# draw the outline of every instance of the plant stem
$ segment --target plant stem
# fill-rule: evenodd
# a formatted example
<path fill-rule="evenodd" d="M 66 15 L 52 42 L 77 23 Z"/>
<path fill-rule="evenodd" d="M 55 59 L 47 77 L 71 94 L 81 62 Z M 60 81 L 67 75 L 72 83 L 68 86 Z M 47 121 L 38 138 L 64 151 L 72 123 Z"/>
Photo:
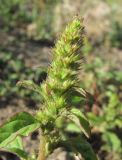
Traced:
<path fill-rule="evenodd" d="M 45 137 L 41 132 L 40 140 L 39 151 L 37 160 L 45 160 L 46 158 L 46 141 Z"/>

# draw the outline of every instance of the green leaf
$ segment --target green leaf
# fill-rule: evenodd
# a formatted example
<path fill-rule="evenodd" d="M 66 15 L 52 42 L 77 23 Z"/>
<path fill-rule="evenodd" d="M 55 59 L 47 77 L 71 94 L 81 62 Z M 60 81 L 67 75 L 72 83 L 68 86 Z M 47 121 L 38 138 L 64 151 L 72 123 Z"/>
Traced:
<path fill-rule="evenodd" d="M 82 135 L 77 136 L 79 137 L 73 137 L 75 138 L 71 137 L 73 138 L 69 140 L 70 144 L 70 145 L 72 148 L 73 152 L 80 153 L 85 160 L 97 160 L 97 158 L 94 152 L 91 147 L 91 146 L 87 141 Z"/>
<path fill-rule="evenodd" d="M 69 132 L 73 132 L 80 133 L 81 131 L 79 127 L 75 124 L 73 123 L 69 123 L 66 127 L 66 129 L 65 130 Z"/>
<path fill-rule="evenodd" d="M 13 140 L 15 141 L 13 141 L 6 146 L 6 148 L 16 148 L 23 149 L 23 147 L 22 140 L 20 136 L 18 136 Z"/>
<path fill-rule="evenodd" d="M 15 154 L 23 159 L 24 159 L 28 160 L 29 158 L 28 152 L 27 154 L 25 151 L 18 148 L 13 148 L 15 147 L 11 148 L 6 148 L 7 150 L 13 153 L 15 153 Z"/>
<path fill-rule="evenodd" d="M 23 160 L 35 160 L 36 158 L 35 154 L 30 155 L 30 154 L 24 151 L 21 137 L 19 136 L 18 135 L 15 139 L 4 148 L 2 150 L 8 151 L 14 153 L 15 154 Z"/>
<path fill-rule="evenodd" d="M 40 123 L 30 114 L 26 112 L 22 112 L 18 114 L 11 118 L 10 119 L 9 121 L 2 125 L 2 127 L 0 129 L 0 148 L 2 148 L 6 146 L 10 143 L 18 136 L 28 136 L 29 134 L 30 133 L 34 131 L 38 128 L 40 127 Z"/>
<path fill-rule="evenodd" d="M 18 156 L 24 159 L 29 159 L 29 157 L 28 153 L 26 153 L 23 149 L 22 140 L 18 135 L 14 140 L 5 147 L 3 149 L 14 153 Z"/>
<path fill-rule="evenodd" d="M 112 151 L 119 152 L 121 149 L 121 141 L 120 140 L 115 133 L 109 132 L 108 131 L 104 133 L 103 138 L 103 139 L 106 143 L 106 145 L 102 148 L 104 148 L 108 149 Z"/>
<path fill-rule="evenodd" d="M 87 114 L 88 118 L 92 126 L 99 126 L 103 123 L 105 122 L 105 116 L 99 116 L 99 117 L 94 114 L 95 113 L 90 112 L 88 113 Z"/>
<path fill-rule="evenodd" d="M 78 126 L 82 133 L 83 132 L 88 138 L 90 135 L 90 128 L 88 120 L 86 118 L 83 113 L 79 110 L 75 108 L 74 107 L 71 111 L 71 114 L 69 116 L 72 121 Z"/>

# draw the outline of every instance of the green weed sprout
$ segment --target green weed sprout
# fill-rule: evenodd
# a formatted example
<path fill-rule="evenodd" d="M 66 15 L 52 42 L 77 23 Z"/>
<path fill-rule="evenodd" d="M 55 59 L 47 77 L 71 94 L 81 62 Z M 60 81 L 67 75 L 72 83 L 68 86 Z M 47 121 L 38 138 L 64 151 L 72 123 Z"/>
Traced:
<path fill-rule="evenodd" d="M 78 102 L 73 100 L 80 96 L 81 100 L 85 93 L 80 87 L 80 81 L 78 77 L 79 72 L 82 66 L 83 60 L 82 53 L 82 49 L 84 42 L 84 29 L 82 20 L 77 16 L 66 28 L 64 32 L 60 37 L 55 46 L 53 50 L 53 61 L 47 72 L 48 76 L 46 80 L 41 85 L 37 85 L 31 81 L 24 81 L 18 82 L 18 86 L 23 86 L 32 90 L 38 93 L 43 99 L 43 103 L 39 109 L 34 116 L 26 112 L 22 112 L 16 115 L 4 124 L 2 126 L 0 129 L 0 148 L 4 150 L 8 150 L 15 153 L 23 159 L 28 160 L 34 160 L 36 159 L 41 160 L 45 160 L 47 156 L 51 153 L 58 147 L 62 147 L 69 151 L 75 156 L 79 156 L 79 159 L 91 160 L 95 160 L 97 159 L 89 143 L 87 142 L 86 137 L 90 137 L 90 128 L 88 120 L 85 116 L 77 107 Z M 40 130 L 40 141 L 39 152 L 38 156 L 30 155 L 26 153 L 23 147 L 21 140 L 22 136 L 28 136 L 28 134 L 38 129 Z"/>

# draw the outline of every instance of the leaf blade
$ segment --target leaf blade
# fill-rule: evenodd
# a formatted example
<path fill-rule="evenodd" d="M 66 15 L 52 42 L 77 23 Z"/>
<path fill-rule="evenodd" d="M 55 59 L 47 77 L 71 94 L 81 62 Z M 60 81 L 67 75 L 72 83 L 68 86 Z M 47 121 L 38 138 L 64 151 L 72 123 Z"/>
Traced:
<path fill-rule="evenodd" d="M 89 123 L 85 116 L 84 115 L 81 111 L 75 108 L 71 109 L 71 113 L 70 116 L 71 120 L 75 123 L 86 136 L 89 137 L 91 132 Z"/>
<path fill-rule="evenodd" d="M 38 127 L 39 129 L 40 124 L 32 115 L 26 112 L 22 112 L 18 114 L 13 117 L 8 121 L 4 124 L 3 125 L 0 129 L 0 148 L 2 148 L 6 146 L 10 143 L 18 136 L 26 136 L 30 133 L 37 129 Z"/>

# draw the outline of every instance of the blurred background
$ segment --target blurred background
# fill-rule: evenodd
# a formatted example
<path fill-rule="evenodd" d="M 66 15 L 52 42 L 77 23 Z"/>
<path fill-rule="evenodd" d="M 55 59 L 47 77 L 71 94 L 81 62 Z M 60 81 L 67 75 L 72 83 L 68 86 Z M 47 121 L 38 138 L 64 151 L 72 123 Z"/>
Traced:
<path fill-rule="evenodd" d="M 46 0 L 0 0 L 0 124 L 6 120 L 7 118 L 16 113 L 23 110 L 31 112 L 36 109 L 37 109 L 40 104 L 41 99 L 35 94 L 22 88 L 17 88 L 16 83 L 20 80 L 29 79 L 34 81 L 39 84 L 47 77 L 47 67 L 49 66 L 52 59 L 51 50 L 57 38 L 63 30 L 68 22 L 77 14 L 83 16 L 85 29 L 87 38 L 83 49 L 83 53 L 86 60 L 83 67 L 83 70 L 80 76 L 82 81 L 81 86 L 92 94 L 93 101 L 87 102 L 83 104 L 79 103 L 89 118 L 92 129 L 92 133 L 91 137 L 88 141 L 92 144 L 93 148 L 98 155 L 100 160 L 122 160 L 122 17 L 122 0 Z M 29 138 L 25 138 L 25 144 L 27 151 L 33 152 L 34 149 L 37 149 L 37 145 L 38 133 L 34 132 Z M 17 159 L 13 154 L 0 152 L 0 160 Z M 58 160 L 67 160 L 61 152 Z"/>

